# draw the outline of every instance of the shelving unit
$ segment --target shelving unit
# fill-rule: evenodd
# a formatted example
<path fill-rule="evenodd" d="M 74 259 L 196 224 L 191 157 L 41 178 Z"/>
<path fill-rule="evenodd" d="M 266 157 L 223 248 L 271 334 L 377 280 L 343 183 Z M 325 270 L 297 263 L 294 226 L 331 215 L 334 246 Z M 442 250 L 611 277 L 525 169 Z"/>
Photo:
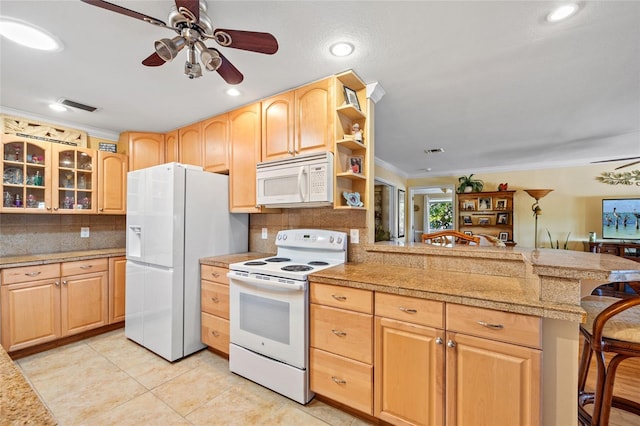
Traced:
<path fill-rule="evenodd" d="M 458 230 L 466 233 L 491 235 L 501 239 L 509 245 L 516 245 L 513 241 L 513 215 L 514 207 L 513 196 L 516 191 L 498 191 L 494 192 L 482 192 L 464 193 L 456 194 L 458 214 Z"/>
<path fill-rule="evenodd" d="M 336 177 L 334 191 L 334 209 L 368 209 L 369 201 L 367 196 L 370 183 L 371 169 L 371 163 L 367 140 L 368 135 L 366 86 L 358 76 L 351 70 L 335 76 L 335 100 L 336 104 L 335 133 L 334 168 Z M 353 105 L 345 102 L 344 89 L 346 87 L 356 92 L 360 109 Z M 348 205 L 344 192 L 352 194 L 358 192 L 362 206 Z M 362 143 L 349 137 L 352 132 L 352 127 L 357 123 L 364 135 Z"/>

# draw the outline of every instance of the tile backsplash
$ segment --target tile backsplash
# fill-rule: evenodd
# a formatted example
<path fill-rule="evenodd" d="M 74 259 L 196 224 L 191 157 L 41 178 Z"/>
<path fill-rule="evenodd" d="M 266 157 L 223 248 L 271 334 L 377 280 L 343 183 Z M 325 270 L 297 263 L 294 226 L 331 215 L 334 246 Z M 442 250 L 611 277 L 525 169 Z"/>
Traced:
<path fill-rule="evenodd" d="M 74 215 L 52 214 L 12 214 L 0 214 L 0 256 L 15 256 L 110 248 L 116 248 L 125 247 L 126 215 Z M 81 227 L 89 227 L 90 233 L 89 238 L 80 238 Z"/>

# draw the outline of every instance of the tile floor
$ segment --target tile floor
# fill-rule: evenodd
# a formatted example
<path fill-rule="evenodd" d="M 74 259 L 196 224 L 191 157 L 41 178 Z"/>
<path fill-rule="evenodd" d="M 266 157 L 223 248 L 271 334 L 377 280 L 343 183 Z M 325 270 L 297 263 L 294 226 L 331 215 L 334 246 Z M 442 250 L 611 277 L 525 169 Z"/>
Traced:
<path fill-rule="evenodd" d="M 367 425 L 362 420 L 315 400 L 305 407 L 228 371 L 228 361 L 206 349 L 178 362 L 170 363 L 124 337 L 124 329 L 119 329 L 108 333 L 17 360 L 18 365 L 60 425 L 306 425 Z"/>

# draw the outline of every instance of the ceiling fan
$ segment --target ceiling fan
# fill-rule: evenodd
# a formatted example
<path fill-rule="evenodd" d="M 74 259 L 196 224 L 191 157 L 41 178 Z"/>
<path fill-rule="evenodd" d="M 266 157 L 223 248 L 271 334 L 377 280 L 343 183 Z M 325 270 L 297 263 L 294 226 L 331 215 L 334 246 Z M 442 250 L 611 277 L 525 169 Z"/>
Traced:
<path fill-rule="evenodd" d="M 85 3 L 148 22 L 150 24 L 174 30 L 179 35 L 171 39 L 164 38 L 154 42 L 155 52 L 141 62 L 146 66 L 160 66 L 174 59 L 183 48 L 187 49 L 187 58 L 184 71 L 190 79 L 202 77 L 202 70 L 199 59 L 207 71 L 215 71 L 229 84 L 238 84 L 243 81 L 244 76 L 234 65 L 215 48 L 207 47 L 203 42 L 208 39 L 214 39 L 220 46 L 233 48 L 266 54 L 275 54 L 278 49 L 278 43 L 274 36 L 269 33 L 224 29 L 213 29 L 210 18 L 206 15 L 207 7 L 205 0 L 175 0 L 175 4 L 170 11 L 167 24 L 160 20 L 132 10 L 101 0 L 81 0 Z"/>
<path fill-rule="evenodd" d="M 640 164 L 640 156 L 638 157 L 633 157 L 621 158 L 605 160 L 595 161 L 590 162 L 593 164 L 600 163 L 612 162 L 630 160 L 639 160 L 637 161 L 633 161 L 630 163 L 625 164 L 615 168 L 614 170 L 617 170 L 628 167 L 638 164 Z"/>

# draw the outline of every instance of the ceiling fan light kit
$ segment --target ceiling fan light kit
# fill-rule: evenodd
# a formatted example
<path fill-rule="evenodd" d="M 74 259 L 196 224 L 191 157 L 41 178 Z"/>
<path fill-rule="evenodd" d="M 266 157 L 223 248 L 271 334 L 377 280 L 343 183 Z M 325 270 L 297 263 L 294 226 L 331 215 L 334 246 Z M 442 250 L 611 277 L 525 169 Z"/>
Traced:
<path fill-rule="evenodd" d="M 155 52 L 142 61 L 143 65 L 153 67 L 160 66 L 175 59 L 180 51 L 187 47 L 187 59 L 184 70 L 185 74 L 191 79 L 201 77 L 202 73 L 201 61 L 207 71 L 216 71 L 229 84 L 239 84 L 244 78 L 241 72 L 216 49 L 207 47 L 203 42 L 208 39 L 214 39 L 220 46 L 266 54 L 275 54 L 278 49 L 278 43 L 274 36 L 268 33 L 225 29 L 213 29 L 210 18 L 206 15 L 207 9 L 206 2 L 202 0 L 175 0 L 175 4 L 170 11 L 168 19 L 169 25 L 160 20 L 102 0 L 81 0 L 85 3 L 141 20 L 156 26 L 164 27 L 175 31 L 179 35 L 171 39 L 165 38 L 158 40 L 154 43 Z"/>

